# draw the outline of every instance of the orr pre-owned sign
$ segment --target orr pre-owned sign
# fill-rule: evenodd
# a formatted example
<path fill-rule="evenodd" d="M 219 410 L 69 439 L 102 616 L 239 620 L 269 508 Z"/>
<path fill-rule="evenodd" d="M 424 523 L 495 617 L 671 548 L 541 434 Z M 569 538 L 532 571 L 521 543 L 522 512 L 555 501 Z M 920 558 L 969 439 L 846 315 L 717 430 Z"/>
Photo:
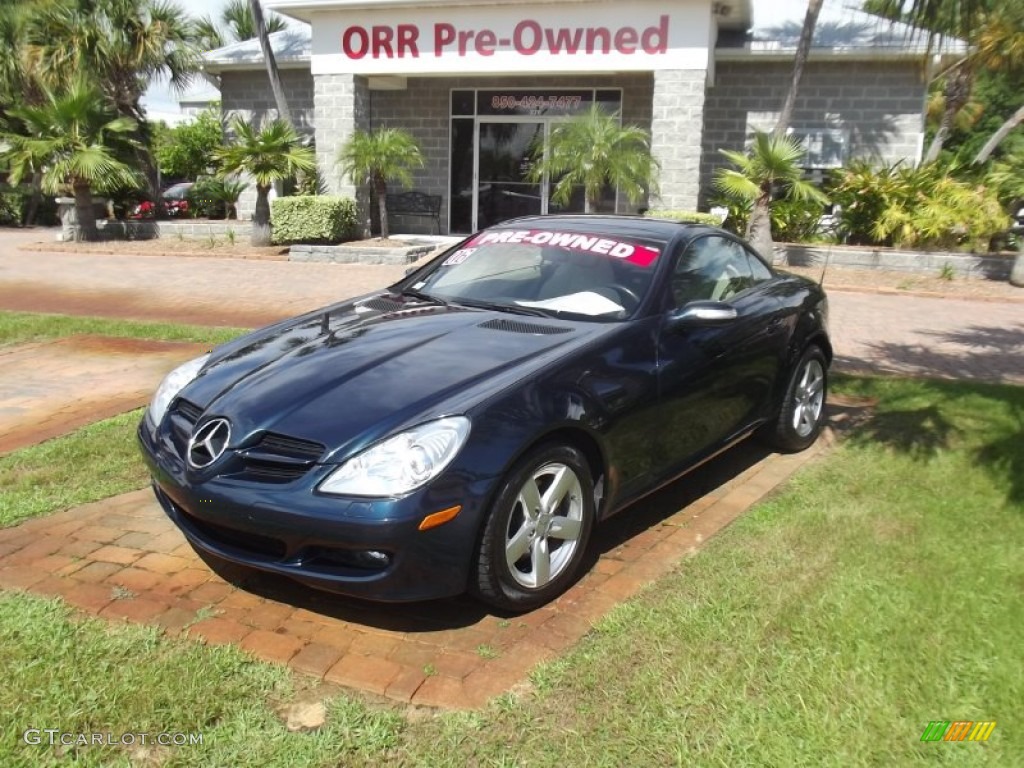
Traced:
<path fill-rule="evenodd" d="M 516 24 L 509 36 L 501 37 L 492 29 L 461 28 L 449 22 L 435 22 L 429 35 L 416 24 L 375 24 L 371 26 L 356 24 L 346 27 L 342 33 L 341 44 L 344 55 L 350 59 L 358 60 L 368 56 L 374 59 L 418 59 L 423 55 L 438 58 L 446 55 L 491 57 L 501 50 L 510 50 L 521 56 L 533 56 L 543 51 L 556 55 L 608 54 L 614 51 L 625 56 L 641 52 L 652 55 L 668 53 L 669 16 L 662 13 L 657 23 L 642 30 L 628 24 L 614 29 L 603 26 L 575 27 L 548 27 L 533 19 L 524 19 Z"/>
<path fill-rule="evenodd" d="M 570 2 L 554 4 L 391 8 L 318 14 L 313 23 L 313 73 L 404 74 L 630 71 L 661 69 L 705 69 L 708 64 L 712 26 L 709 4 L 695 0 L 666 4 L 653 0 L 642 0 L 636 3 L 594 2 Z"/>

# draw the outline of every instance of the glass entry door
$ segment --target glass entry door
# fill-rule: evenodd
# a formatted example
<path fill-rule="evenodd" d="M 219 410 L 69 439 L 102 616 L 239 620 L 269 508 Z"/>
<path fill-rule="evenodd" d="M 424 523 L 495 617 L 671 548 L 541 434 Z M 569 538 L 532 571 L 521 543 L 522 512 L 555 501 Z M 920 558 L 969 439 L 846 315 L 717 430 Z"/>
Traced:
<path fill-rule="evenodd" d="M 502 221 L 520 216 L 539 215 L 544 211 L 542 185 L 529 182 L 526 177 L 533 148 L 544 141 L 545 121 L 494 122 L 479 120 L 478 125 L 478 166 L 475 208 L 476 229 L 481 229 Z"/>

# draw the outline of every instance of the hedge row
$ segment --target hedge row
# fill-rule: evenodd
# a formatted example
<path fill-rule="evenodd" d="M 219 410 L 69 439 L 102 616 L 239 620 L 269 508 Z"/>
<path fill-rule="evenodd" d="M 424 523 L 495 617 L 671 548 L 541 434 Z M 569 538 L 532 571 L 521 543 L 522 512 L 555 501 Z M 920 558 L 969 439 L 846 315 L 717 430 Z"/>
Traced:
<path fill-rule="evenodd" d="M 291 196 L 274 199 L 271 204 L 271 214 L 273 226 L 273 243 L 278 244 L 304 243 L 311 244 L 331 244 L 354 238 L 357 224 L 357 211 L 355 201 L 349 198 L 330 196 Z"/>
<path fill-rule="evenodd" d="M 643 215 L 652 218 L 667 219 L 684 222 L 710 225 L 715 226 L 720 226 L 722 222 L 722 217 L 709 213 L 681 210 L 659 209 L 649 210 Z"/>

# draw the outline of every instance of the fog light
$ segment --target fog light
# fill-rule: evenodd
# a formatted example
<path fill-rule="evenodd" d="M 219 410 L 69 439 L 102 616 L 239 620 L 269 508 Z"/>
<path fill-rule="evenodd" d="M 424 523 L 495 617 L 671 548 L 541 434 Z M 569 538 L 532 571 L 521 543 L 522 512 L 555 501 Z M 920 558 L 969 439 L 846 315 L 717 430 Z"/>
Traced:
<path fill-rule="evenodd" d="M 385 552 L 373 550 L 355 552 L 355 558 L 360 566 L 365 568 L 378 569 L 387 567 L 390 563 L 391 558 L 389 554 Z"/>

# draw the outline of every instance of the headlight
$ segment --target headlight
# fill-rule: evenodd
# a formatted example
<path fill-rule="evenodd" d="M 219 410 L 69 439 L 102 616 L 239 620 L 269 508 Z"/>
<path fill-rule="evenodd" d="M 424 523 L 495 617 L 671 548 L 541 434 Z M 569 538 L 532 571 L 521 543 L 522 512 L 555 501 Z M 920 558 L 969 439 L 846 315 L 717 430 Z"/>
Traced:
<path fill-rule="evenodd" d="M 179 392 L 196 377 L 209 358 L 209 353 L 183 364 L 175 369 L 164 378 L 157 390 L 149 406 L 149 415 L 155 425 L 159 425 L 163 418 L 170 403 Z"/>
<path fill-rule="evenodd" d="M 346 461 L 319 486 L 320 491 L 332 494 L 378 497 L 399 496 L 420 487 L 441 473 L 454 458 L 468 436 L 471 422 L 464 416 L 444 418 L 423 424 L 374 445 Z"/>

